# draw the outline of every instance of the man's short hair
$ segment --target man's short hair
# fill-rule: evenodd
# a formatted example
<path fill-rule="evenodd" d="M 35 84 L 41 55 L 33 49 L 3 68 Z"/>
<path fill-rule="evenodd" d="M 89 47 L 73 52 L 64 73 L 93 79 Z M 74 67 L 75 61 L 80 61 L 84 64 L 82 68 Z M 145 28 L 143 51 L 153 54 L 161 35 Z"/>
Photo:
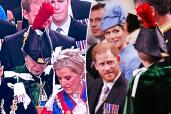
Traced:
<path fill-rule="evenodd" d="M 170 0 L 134 0 L 134 3 L 139 3 L 146 2 L 150 4 L 150 5 L 154 7 L 159 14 L 160 15 L 164 15 L 170 12 L 170 9 L 171 5 L 170 7 L 171 3 Z"/>
<path fill-rule="evenodd" d="M 23 10 L 25 10 L 29 12 L 30 10 L 31 12 L 30 5 L 33 4 L 31 3 L 36 4 L 41 2 L 38 0 L 21 0 L 21 2 Z"/>
<path fill-rule="evenodd" d="M 97 3 L 96 5 L 92 6 L 91 11 L 98 10 L 102 8 L 104 8 L 105 4 L 103 3 Z"/>
<path fill-rule="evenodd" d="M 97 43 L 95 47 L 93 48 L 92 53 L 92 58 L 94 62 L 96 62 L 96 58 L 95 58 L 97 54 L 101 54 L 107 52 L 109 50 L 110 50 L 112 54 L 116 57 L 119 55 L 119 52 L 117 47 L 112 44 L 111 44 L 107 42 L 100 42 L 102 43 Z"/>

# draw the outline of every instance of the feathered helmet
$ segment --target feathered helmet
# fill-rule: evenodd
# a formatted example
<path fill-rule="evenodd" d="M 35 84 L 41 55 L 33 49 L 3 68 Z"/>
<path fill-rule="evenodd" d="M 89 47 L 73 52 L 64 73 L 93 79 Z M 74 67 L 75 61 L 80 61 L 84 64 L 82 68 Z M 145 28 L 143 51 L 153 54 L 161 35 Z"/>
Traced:
<path fill-rule="evenodd" d="M 34 20 L 32 27 L 34 29 L 43 29 L 43 26 L 42 26 L 46 20 L 47 20 L 51 17 L 49 16 L 52 16 L 54 12 L 54 8 L 53 7 L 50 3 L 46 2 L 43 2 L 41 7 L 40 8 L 38 13 Z"/>
<path fill-rule="evenodd" d="M 24 50 L 26 48 L 24 48 L 29 35 L 30 30 L 34 30 L 37 29 L 41 30 L 44 29 L 44 25 L 43 27 L 44 22 L 46 22 L 50 17 L 51 16 L 53 15 L 54 11 L 54 9 L 51 4 L 47 2 L 43 2 L 36 17 L 35 18 L 32 26 L 29 26 L 28 30 L 24 33 L 24 36 L 23 45 L 21 49 L 23 53 L 24 57 L 28 56 L 28 55 L 34 60 L 38 63 L 43 64 L 51 63 L 50 62 L 50 58 L 51 54 L 44 54 L 42 52 L 43 50 L 36 51 L 38 53 L 35 53 L 35 51 L 31 51 L 30 52 L 28 48 L 28 51 Z M 49 44 L 52 49 L 52 43 L 49 37 L 46 39 L 48 39 L 47 43 L 49 43 Z M 51 53 L 52 53 L 53 48 L 52 50 L 51 48 Z M 48 50 L 47 48 L 46 51 Z M 36 50 L 38 50 L 37 48 Z"/>
<path fill-rule="evenodd" d="M 138 15 L 142 20 L 144 24 L 144 27 L 141 28 L 139 33 L 135 44 L 135 48 L 139 51 L 151 56 L 158 57 L 168 57 L 167 49 L 162 32 L 161 32 L 156 23 L 155 20 L 154 16 L 152 14 L 152 9 L 149 5 L 148 3 L 141 3 L 143 4 L 139 4 L 136 9 Z"/>

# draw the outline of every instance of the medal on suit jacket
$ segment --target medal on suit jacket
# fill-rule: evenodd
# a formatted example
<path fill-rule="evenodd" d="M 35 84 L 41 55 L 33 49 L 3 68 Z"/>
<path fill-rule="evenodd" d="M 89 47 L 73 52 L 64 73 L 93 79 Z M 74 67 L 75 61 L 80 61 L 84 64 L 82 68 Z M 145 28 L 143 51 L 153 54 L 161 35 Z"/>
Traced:
<path fill-rule="evenodd" d="M 62 105 L 57 107 L 60 107 L 63 113 L 66 114 L 72 114 L 72 112 L 77 104 L 76 103 L 69 94 L 67 94 L 64 90 L 60 92 L 59 92 L 56 97 L 56 102 L 58 105 Z M 83 88 L 80 95 L 80 99 L 86 104 L 87 100 L 86 90 L 86 86 L 84 83 Z"/>
<path fill-rule="evenodd" d="M 115 104 L 104 103 L 103 112 L 103 114 L 118 114 L 119 110 L 119 105 Z"/>
<path fill-rule="evenodd" d="M 78 49 L 79 48 L 82 54 L 84 55 L 86 50 L 86 40 L 79 40 L 81 41 L 76 41 L 76 45 Z"/>

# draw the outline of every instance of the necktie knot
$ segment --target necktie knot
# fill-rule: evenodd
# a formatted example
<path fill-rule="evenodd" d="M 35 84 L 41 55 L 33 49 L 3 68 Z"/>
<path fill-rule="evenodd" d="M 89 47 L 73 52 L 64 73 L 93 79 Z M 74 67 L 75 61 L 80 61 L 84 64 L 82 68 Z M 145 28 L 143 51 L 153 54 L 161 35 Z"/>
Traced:
<path fill-rule="evenodd" d="M 61 28 L 57 28 L 56 31 L 57 33 L 61 33 L 62 29 Z"/>
<path fill-rule="evenodd" d="M 108 86 L 107 85 L 104 89 L 104 93 L 105 95 L 109 93 L 110 90 Z"/>
<path fill-rule="evenodd" d="M 111 89 L 107 86 L 106 85 L 103 89 L 103 94 L 102 101 L 104 101 L 107 97 L 110 90 Z"/>

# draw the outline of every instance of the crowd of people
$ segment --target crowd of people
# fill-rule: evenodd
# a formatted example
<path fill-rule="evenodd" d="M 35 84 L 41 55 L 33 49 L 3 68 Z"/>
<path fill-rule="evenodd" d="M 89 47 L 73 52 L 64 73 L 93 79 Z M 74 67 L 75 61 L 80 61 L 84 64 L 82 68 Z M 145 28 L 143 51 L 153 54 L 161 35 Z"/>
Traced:
<path fill-rule="evenodd" d="M 135 0 L 131 2 L 136 6 L 129 9 L 127 4 L 122 1 L 115 0 L 91 3 L 86 1 L 76 0 L 19 0 L 12 6 L 8 5 L 10 1 L 1 0 L 0 3 L 0 114 L 167 114 L 171 113 L 171 91 L 171 56 L 170 41 L 171 29 L 171 4 L 170 0 Z M 87 36 L 88 32 L 91 32 L 92 36 Z"/>
<path fill-rule="evenodd" d="M 22 25 L 18 25 L 18 19 L 15 15 L 13 8 L 5 7 L 6 4 L 8 7 L 7 1 L 3 1 L 1 4 L 3 8 L 3 13 L 2 23 L 0 23 L 1 44 L 0 59 L 0 104 L 0 113 L 5 114 L 44 114 L 50 111 L 55 114 L 64 113 L 72 113 L 79 114 L 80 112 L 87 114 L 88 112 L 87 94 L 85 74 L 85 58 L 87 23 L 91 4 L 90 2 L 75 0 L 21 0 L 20 2 L 14 1 L 20 3 L 19 7 L 22 8 L 22 13 L 21 17 L 25 20 L 22 20 L 23 29 L 17 29 L 22 26 Z M 51 104 L 51 110 L 49 110 L 49 101 Z M 11 18 L 8 12 L 12 14 Z M 76 13 L 80 11 L 80 13 Z M 61 29 L 61 31 L 57 30 Z"/>

